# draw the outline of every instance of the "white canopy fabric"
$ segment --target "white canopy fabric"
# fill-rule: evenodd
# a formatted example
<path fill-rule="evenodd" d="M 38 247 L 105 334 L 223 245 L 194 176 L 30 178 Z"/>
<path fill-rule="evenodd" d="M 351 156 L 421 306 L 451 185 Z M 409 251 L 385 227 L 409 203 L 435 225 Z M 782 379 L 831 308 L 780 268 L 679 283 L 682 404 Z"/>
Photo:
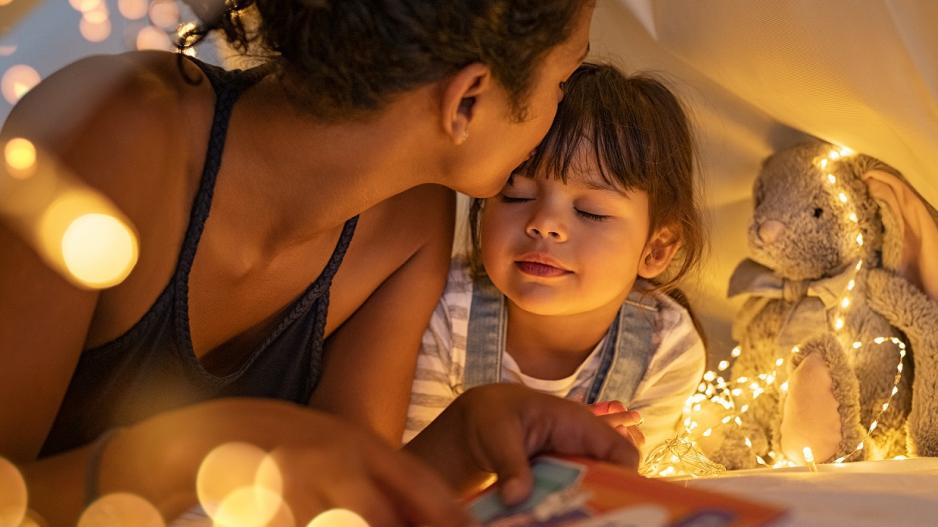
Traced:
<path fill-rule="evenodd" d="M 731 269 L 746 255 L 745 235 L 751 212 L 750 189 L 762 159 L 811 135 L 876 157 L 901 170 L 909 182 L 933 205 L 938 203 L 938 1 L 928 0 L 824 0 L 782 0 L 745 2 L 726 0 L 599 0 L 593 23 L 593 58 L 611 60 L 629 71 L 656 71 L 671 83 L 692 112 L 700 145 L 706 203 L 714 242 L 699 283 L 687 288 L 711 338 L 712 362 L 721 359 L 732 347 L 728 325 L 739 304 L 724 298 Z"/>

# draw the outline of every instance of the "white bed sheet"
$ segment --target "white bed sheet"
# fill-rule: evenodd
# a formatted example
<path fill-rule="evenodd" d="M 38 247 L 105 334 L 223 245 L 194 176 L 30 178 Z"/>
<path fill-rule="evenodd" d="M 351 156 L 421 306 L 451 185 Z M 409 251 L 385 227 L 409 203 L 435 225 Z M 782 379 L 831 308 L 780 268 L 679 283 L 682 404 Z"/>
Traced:
<path fill-rule="evenodd" d="M 788 516 L 772 526 L 823 527 L 938 527 L 938 458 L 912 458 L 914 459 L 860 462 L 837 465 L 820 465 L 817 472 L 812 472 L 805 467 L 732 471 L 716 477 L 692 479 L 671 479 L 692 488 L 706 489 L 778 505 L 788 510 Z"/>

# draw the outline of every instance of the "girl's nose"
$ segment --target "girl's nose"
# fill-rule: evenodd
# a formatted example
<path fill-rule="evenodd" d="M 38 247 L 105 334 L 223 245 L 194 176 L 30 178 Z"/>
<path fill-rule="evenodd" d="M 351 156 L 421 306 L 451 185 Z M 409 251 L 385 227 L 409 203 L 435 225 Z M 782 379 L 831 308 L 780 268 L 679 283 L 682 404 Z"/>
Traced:
<path fill-rule="evenodd" d="M 537 239 L 549 239 L 560 242 L 566 241 L 567 235 L 560 223 L 548 217 L 543 213 L 539 213 L 534 216 L 528 224 L 526 228 L 526 232 L 529 237 Z"/>

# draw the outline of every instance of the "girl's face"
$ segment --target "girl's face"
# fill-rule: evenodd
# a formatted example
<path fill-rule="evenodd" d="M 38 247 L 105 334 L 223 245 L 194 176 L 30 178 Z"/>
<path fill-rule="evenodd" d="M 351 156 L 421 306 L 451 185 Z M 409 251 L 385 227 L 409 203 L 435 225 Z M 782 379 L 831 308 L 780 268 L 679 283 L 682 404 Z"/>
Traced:
<path fill-rule="evenodd" d="M 525 119 L 518 123 L 513 117 L 506 92 L 499 87 L 492 91 L 492 96 L 478 100 L 478 117 L 469 125 L 468 140 L 460 147 L 461 157 L 448 167 L 451 175 L 448 186 L 474 197 L 490 197 L 497 193 L 513 170 L 525 161 L 549 130 L 563 96 L 562 85 L 583 61 L 589 50 L 589 34 L 592 14 L 595 6 L 594 2 L 586 2 L 576 20 L 570 37 L 547 53 L 542 59 L 535 73 L 526 103 Z"/>
<path fill-rule="evenodd" d="M 541 315 L 568 315 L 585 313 L 614 304 L 619 305 L 629 293 L 639 272 L 649 236 L 649 209 L 647 193 L 637 190 L 626 193 L 609 187 L 593 164 L 591 168 L 569 175 L 566 184 L 556 178 L 542 177 L 532 178 L 513 176 L 497 196 L 486 200 L 481 217 L 481 255 L 485 269 L 493 284 L 522 310 Z"/>

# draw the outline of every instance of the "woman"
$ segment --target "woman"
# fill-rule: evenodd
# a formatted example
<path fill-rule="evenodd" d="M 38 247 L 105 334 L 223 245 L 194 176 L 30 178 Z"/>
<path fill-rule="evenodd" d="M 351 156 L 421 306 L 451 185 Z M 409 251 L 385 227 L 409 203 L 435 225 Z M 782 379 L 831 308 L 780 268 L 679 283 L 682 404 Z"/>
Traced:
<path fill-rule="evenodd" d="M 192 503 L 197 465 L 214 446 L 244 440 L 274 452 L 285 478 L 284 495 L 301 525 L 323 508 L 343 506 L 360 512 L 371 524 L 458 524 L 467 520 L 438 478 L 458 490 L 479 481 L 486 471 L 499 473 L 507 500 L 521 499 L 531 485 L 526 456 L 545 448 L 634 463 L 634 448 L 584 410 L 517 389 L 499 387 L 468 394 L 405 448 L 432 465 L 436 473 L 353 425 L 363 425 L 389 442 L 401 435 L 419 338 L 444 283 L 451 241 L 453 196 L 437 184 L 481 197 L 494 194 L 546 133 L 562 95 L 561 85 L 586 55 L 592 3 L 586 0 L 458 2 L 349 0 L 334 8 L 326 2 L 258 0 L 260 44 L 277 55 L 263 69 L 231 74 L 167 53 L 139 53 L 85 59 L 53 75 L 23 98 L 3 128 L 2 138 L 27 137 L 88 183 L 111 198 L 138 228 L 142 250 L 134 272 L 119 286 L 95 293 L 74 288 L 43 264 L 26 244 L 6 230 L 0 231 L 1 348 L 6 349 L 0 374 L 0 454 L 20 463 L 30 489 L 30 505 L 55 524 L 73 522 L 87 499 L 116 490 L 138 493 L 171 517 Z M 235 41 L 247 41 L 239 22 L 241 4 L 214 21 Z M 98 95 L 67 127 L 79 89 Z"/>

